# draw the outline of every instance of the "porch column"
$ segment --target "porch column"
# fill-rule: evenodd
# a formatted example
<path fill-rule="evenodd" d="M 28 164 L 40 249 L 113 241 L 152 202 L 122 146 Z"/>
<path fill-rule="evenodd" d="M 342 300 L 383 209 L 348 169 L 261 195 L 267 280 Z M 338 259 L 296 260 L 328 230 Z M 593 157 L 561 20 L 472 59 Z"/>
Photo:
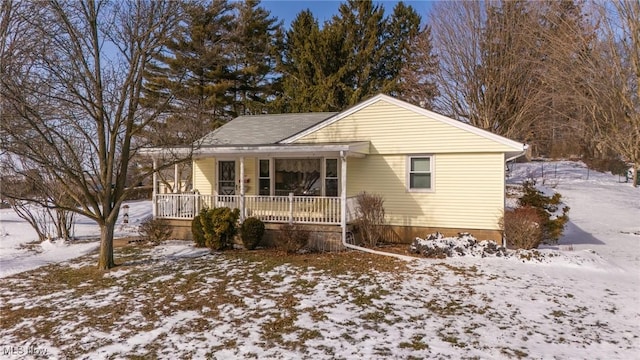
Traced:
<path fill-rule="evenodd" d="M 347 218 L 346 212 L 347 210 L 347 180 L 347 157 L 344 151 L 340 151 L 341 167 L 341 205 L 341 209 L 340 216 L 341 214 L 342 240 L 344 244 L 346 242 Z"/>
<path fill-rule="evenodd" d="M 174 186 L 173 193 L 177 193 L 179 192 L 180 184 L 178 166 L 177 162 L 175 165 L 174 163 Z"/>
<path fill-rule="evenodd" d="M 240 221 L 244 223 L 245 217 L 245 195 L 244 176 L 245 178 L 244 169 L 244 157 L 240 157 L 240 211 Z"/>
<path fill-rule="evenodd" d="M 157 198 L 156 200 L 157 192 L 157 175 L 156 171 L 157 167 L 157 159 L 153 157 L 153 161 L 152 184 L 152 212 L 153 218 L 156 218 L 157 214 Z"/>

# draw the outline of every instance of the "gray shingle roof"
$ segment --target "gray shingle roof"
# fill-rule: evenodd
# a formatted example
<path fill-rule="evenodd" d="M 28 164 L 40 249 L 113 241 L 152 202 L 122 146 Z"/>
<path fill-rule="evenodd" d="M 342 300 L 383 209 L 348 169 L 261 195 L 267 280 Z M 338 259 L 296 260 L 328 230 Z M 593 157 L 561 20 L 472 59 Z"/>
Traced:
<path fill-rule="evenodd" d="M 228 145 L 261 145 L 274 144 L 314 125 L 336 114 L 335 112 L 318 112 L 316 113 L 305 113 L 275 114 L 242 116 L 235 118 L 226 124 L 203 137 L 201 141 L 203 146 Z"/>

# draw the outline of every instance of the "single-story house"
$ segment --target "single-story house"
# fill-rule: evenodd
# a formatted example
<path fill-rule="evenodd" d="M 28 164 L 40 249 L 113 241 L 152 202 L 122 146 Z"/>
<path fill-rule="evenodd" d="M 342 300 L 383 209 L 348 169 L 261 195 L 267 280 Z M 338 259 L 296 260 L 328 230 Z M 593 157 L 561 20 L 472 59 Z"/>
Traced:
<path fill-rule="evenodd" d="M 224 206 L 240 208 L 242 219 L 253 215 L 268 224 L 298 223 L 332 228 L 345 241 L 354 212 L 354 197 L 362 191 L 383 196 L 387 222 L 393 237 L 407 241 L 437 231 L 447 234 L 469 232 L 481 239 L 503 240 L 499 223 L 505 208 L 505 162 L 523 155 L 527 149 L 526 145 L 385 95 L 380 94 L 339 113 L 301 113 L 240 116 L 205 136 L 193 153 L 192 191 L 188 193 L 159 194 L 154 186 L 154 217 L 170 219 L 174 225 L 190 229 L 189 222 L 200 208 Z M 145 154 L 154 158 L 154 165 L 164 152 L 176 149 L 146 149 Z"/>

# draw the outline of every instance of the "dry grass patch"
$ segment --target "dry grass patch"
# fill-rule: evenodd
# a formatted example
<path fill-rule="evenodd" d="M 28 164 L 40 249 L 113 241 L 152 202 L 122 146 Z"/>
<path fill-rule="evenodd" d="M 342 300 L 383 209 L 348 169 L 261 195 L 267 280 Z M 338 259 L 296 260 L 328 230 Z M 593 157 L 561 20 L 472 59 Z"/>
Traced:
<path fill-rule="evenodd" d="M 418 357 L 427 353 L 437 358 L 434 341 L 459 349 L 475 348 L 483 320 L 507 326 L 518 322 L 518 313 L 513 320 L 505 314 L 488 312 L 491 297 L 475 288 L 473 284 L 489 281 L 488 276 L 476 268 L 429 262 L 428 266 L 415 266 L 401 260 L 358 252 L 295 255 L 273 250 L 231 251 L 211 254 L 192 249 L 199 256 L 181 258 L 170 254 L 170 248 L 124 247 L 116 249 L 116 257 L 122 264 L 111 271 L 103 272 L 94 269 L 95 254 L 68 263 L 46 267 L 0 280 L 1 338 L 27 343 L 40 339 L 50 339 L 51 345 L 60 351 L 60 357 L 89 357 L 110 344 L 120 344 L 108 350 L 113 358 L 192 358 L 196 357 L 279 358 L 297 354 L 303 357 L 326 358 L 344 357 L 344 350 L 375 339 L 377 345 L 369 351 L 375 357 Z M 467 326 L 461 328 L 456 322 L 463 317 Z M 568 308 L 563 319 L 574 315 Z M 177 254 L 186 250 L 179 246 Z"/>

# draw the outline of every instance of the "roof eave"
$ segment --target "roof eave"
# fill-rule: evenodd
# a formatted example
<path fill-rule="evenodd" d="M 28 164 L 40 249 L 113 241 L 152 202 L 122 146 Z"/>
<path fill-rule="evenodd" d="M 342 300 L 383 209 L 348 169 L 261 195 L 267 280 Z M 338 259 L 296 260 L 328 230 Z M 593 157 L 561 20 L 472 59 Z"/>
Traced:
<path fill-rule="evenodd" d="M 363 157 L 369 154 L 369 141 L 364 142 L 360 142 L 312 144 L 275 144 L 251 145 L 207 146 L 194 150 L 193 156 L 197 158 L 219 155 L 238 156 L 243 155 L 264 156 L 271 155 L 269 156 L 287 155 L 285 156 L 335 155 L 341 152 L 345 152 L 347 156 L 354 157 Z"/>

